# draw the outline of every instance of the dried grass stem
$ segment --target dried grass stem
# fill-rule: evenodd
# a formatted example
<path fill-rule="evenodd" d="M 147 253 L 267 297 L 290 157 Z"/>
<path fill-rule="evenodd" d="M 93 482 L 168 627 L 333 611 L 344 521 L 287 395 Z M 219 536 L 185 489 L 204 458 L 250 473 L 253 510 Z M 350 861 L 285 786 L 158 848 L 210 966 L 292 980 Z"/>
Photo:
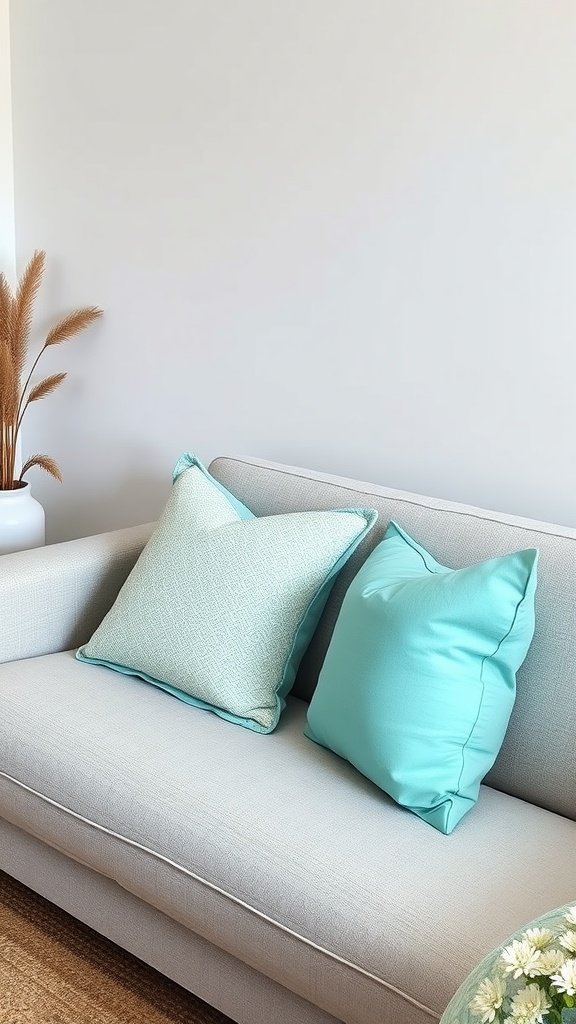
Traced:
<path fill-rule="evenodd" d="M 50 456 L 34 455 L 25 462 L 18 481 L 15 474 L 17 444 L 23 417 L 29 404 L 51 395 L 63 382 L 67 373 L 53 373 L 34 384 L 32 378 L 39 361 L 47 348 L 67 340 L 84 330 L 102 316 L 102 310 L 94 306 L 73 310 L 50 328 L 28 374 L 23 381 L 25 365 L 29 347 L 35 299 L 44 274 L 46 253 L 37 249 L 28 263 L 13 294 L 4 273 L 0 273 L 0 489 L 9 490 L 19 487 L 26 472 L 35 465 L 61 481 L 61 475 L 56 463 Z"/>

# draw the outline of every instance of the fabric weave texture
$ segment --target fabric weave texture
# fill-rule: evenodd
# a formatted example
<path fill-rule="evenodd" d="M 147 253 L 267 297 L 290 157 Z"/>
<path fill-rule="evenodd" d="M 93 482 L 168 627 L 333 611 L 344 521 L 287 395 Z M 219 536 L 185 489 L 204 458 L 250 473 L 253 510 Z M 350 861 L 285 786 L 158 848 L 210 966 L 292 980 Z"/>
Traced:
<path fill-rule="evenodd" d="M 156 684 L 187 703 L 214 711 L 229 721 L 265 733 L 275 729 L 304 651 L 308 645 L 338 571 L 373 524 L 378 514 L 372 510 L 350 509 L 305 512 L 256 518 L 251 511 L 212 478 L 202 464 L 188 453 L 179 460 L 170 497 L 155 530 L 108 614 L 89 641 L 76 653 L 79 660 L 104 665 Z"/>

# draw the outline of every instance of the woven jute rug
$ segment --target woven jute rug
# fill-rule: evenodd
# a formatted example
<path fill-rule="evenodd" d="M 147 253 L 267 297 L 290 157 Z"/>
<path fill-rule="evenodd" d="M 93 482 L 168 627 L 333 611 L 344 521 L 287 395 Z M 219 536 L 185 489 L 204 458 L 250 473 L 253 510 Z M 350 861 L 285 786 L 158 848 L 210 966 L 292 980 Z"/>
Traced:
<path fill-rule="evenodd" d="M 0 1024 L 231 1024 L 229 1019 L 146 965 L 0 871 Z"/>

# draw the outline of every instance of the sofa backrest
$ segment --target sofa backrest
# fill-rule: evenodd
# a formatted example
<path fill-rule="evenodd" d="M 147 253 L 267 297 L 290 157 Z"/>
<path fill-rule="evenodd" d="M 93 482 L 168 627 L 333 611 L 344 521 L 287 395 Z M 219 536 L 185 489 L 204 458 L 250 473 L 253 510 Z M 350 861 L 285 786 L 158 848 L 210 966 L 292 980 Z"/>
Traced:
<path fill-rule="evenodd" d="M 516 550 L 537 546 L 540 552 L 536 601 L 536 628 L 530 650 L 517 678 L 517 698 L 502 749 L 485 782 L 491 786 L 576 820 L 576 530 L 395 490 L 371 484 L 254 459 L 220 457 L 209 466 L 212 473 L 257 515 L 351 506 L 376 508 L 380 514 L 376 525 L 339 576 L 317 630 L 299 670 L 293 693 L 306 700 L 311 698 L 346 588 L 364 559 L 381 538 L 390 519 L 394 519 L 441 563 L 456 568 Z"/>

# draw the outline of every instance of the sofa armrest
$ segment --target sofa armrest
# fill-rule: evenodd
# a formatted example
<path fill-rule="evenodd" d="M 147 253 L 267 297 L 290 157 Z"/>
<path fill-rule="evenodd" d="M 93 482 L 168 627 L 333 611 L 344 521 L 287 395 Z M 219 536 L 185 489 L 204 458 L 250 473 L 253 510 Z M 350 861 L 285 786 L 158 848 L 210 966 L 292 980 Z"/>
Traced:
<path fill-rule="evenodd" d="M 155 524 L 152 523 L 0 556 L 0 663 L 72 649 L 86 642 L 111 606 L 151 534 Z"/>

